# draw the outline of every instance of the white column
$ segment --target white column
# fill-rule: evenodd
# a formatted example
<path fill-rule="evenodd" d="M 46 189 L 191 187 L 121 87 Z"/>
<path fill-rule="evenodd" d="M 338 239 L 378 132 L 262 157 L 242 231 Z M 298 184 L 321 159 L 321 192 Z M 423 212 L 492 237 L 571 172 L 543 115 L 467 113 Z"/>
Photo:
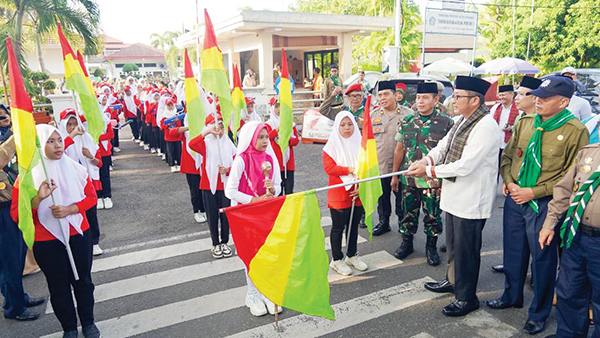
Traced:
<path fill-rule="evenodd" d="M 348 33 L 342 33 L 338 44 L 340 48 L 339 51 L 339 71 L 340 75 L 344 81 L 348 79 L 352 74 L 352 34 Z"/>
<path fill-rule="evenodd" d="M 274 92 L 273 81 L 273 52 L 272 33 L 262 31 L 258 34 L 260 34 L 260 41 L 258 50 L 259 54 L 259 72 L 260 86 L 264 87 L 266 92 Z"/>

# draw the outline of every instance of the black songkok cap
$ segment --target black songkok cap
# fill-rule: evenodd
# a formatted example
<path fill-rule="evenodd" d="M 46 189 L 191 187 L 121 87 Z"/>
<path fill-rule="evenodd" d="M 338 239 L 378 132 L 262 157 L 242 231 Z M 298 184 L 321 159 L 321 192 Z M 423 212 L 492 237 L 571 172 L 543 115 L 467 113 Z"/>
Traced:
<path fill-rule="evenodd" d="M 417 84 L 417 94 L 427 94 L 429 93 L 438 95 L 438 90 L 437 85 L 436 83 L 428 82 L 421 82 Z"/>
<path fill-rule="evenodd" d="M 485 80 L 479 78 L 466 76 L 457 76 L 455 83 L 455 89 L 457 89 L 473 91 L 485 96 L 491 84 Z"/>
<path fill-rule="evenodd" d="M 528 88 L 533 90 L 538 89 L 542 82 L 542 80 L 532 77 L 528 76 L 524 76 L 520 84 L 520 87 L 523 87 Z"/>

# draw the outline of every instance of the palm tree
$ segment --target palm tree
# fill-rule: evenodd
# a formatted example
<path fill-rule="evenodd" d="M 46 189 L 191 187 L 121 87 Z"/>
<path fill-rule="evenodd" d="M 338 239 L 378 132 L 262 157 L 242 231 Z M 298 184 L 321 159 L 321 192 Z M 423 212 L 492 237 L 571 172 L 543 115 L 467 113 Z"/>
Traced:
<path fill-rule="evenodd" d="M 168 66 L 174 69 L 178 68 L 179 58 L 181 54 L 180 49 L 175 46 L 175 41 L 181 34 L 181 32 L 175 31 L 165 31 L 162 35 L 155 33 L 151 34 L 150 38 L 151 40 L 151 45 L 155 48 L 165 51 L 165 60 Z"/>
<path fill-rule="evenodd" d="M 7 13 L 5 22 L 0 30 L 0 37 L 13 36 L 15 52 L 20 63 L 24 66 L 23 55 L 23 46 L 24 36 L 30 37 L 35 42 L 41 69 L 45 69 L 41 49 L 42 42 L 55 35 L 57 25 L 60 21 L 68 38 L 75 38 L 84 42 L 84 54 L 97 54 L 99 45 L 99 30 L 100 14 L 96 0 L 0 0 L 0 8 Z M 4 42 L 0 46 L 3 56 L 6 54 Z"/>

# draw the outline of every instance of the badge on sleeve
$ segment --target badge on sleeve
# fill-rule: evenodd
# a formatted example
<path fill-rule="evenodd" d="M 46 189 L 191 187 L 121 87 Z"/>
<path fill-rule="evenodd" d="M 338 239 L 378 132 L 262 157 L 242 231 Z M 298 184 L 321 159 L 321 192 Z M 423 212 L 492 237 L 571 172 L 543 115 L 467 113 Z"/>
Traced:
<path fill-rule="evenodd" d="M 586 159 L 585 157 L 584 163 L 589 165 L 593 164 L 593 159 L 591 157 L 587 157 Z"/>
<path fill-rule="evenodd" d="M 558 135 L 557 138 L 557 140 L 562 141 L 564 138 L 564 136 L 562 135 Z"/>
<path fill-rule="evenodd" d="M 519 158 L 523 156 L 523 152 L 522 149 L 518 149 L 517 152 L 517 157 L 519 157 Z"/>
<path fill-rule="evenodd" d="M 6 189 L 6 185 L 7 187 L 6 183 L 2 182 L 0 182 L 0 190 L 2 190 Z"/>

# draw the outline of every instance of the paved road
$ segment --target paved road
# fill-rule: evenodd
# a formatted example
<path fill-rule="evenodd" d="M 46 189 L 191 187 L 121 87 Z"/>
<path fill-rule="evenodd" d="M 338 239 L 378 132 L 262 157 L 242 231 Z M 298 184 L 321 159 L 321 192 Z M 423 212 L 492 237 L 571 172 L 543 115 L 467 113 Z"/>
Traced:
<path fill-rule="evenodd" d="M 99 211 L 102 233 L 101 244 L 107 253 L 94 259 L 93 276 L 96 287 L 95 317 L 104 337 L 142 336 L 147 337 L 307 337 L 318 336 L 341 337 L 493 337 L 502 338 L 527 336 L 520 331 L 527 317 L 527 308 L 494 311 L 484 307 L 459 320 L 442 316 L 441 308 L 454 299 L 449 295 L 440 295 L 427 292 L 421 287 L 424 281 L 444 278 L 446 266 L 429 267 L 424 257 L 425 236 L 420 232 L 416 237 L 416 253 L 402 262 L 391 256 L 399 244 L 400 236 L 395 230 L 369 242 L 366 230 L 360 229 L 359 253 L 369 263 L 370 271 L 344 278 L 330 273 L 332 301 L 337 317 L 335 322 L 306 317 L 288 310 L 282 313 L 277 331 L 272 316 L 252 317 L 244 305 L 245 283 L 242 262 L 237 258 L 214 260 L 210 254 L 210 241 L 207 225 L 194 223 L 188 191 L 184 175 L 171 173 L 167 165 L 129 140 L 127 132 L 122 132 L 122 153 L 116 156 L 112 176 L 114 209 Z M 486 300 L 500 296 L 504 283 L 503 276 L 492 272 L 490 266 L 502 262 L 501 207 L 504 198 L 499 195 L 493 217 L 485 226 L 482 265 L 479 287 L 479 299 Z M 299 145 L 296 149 L 297 158 L 296 191 L 326 185 L 327 179 L 322 170 L 321 145 Z M 0 337 L 32 337 L 47 336 L 60 337 L 61 327 L 47 304 L 34 309 L 46 313 L 38 321 L 23 323 L 0 319 Z M 43 274 L 24 277 L 25 290 L 35 297 L 48 295 Z M 324 193 L 319 196 L 324 232 L 328 236 L 331 222 Z M 556 319 L 552 313 L 547 332 L 554 332 Z M 526 288 L 526 305 L 531 301 L 532 291 Z"/>

